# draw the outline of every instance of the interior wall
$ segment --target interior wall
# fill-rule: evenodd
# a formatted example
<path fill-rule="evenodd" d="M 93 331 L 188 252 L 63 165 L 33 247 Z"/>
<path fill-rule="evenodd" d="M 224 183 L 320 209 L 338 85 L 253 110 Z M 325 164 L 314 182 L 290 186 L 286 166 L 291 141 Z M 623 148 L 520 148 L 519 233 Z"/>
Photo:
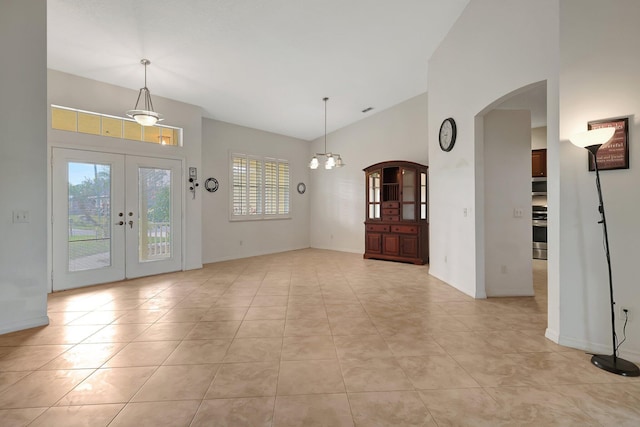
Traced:
<path fill-rule="evenodd" d="M 116 152 L 146 156 L 179 158 L 184 160 L 185 172 L 190 167 L 196 167 L 201 173 L 202 165 L 202 111 L 199 107 L 160 97 L 153 96 L 154 108 L 165 116 L 164 124 L 183 128 L 183 147 L 177 147 L 118 139 L 51 129 L 50 122 L 47 127 L 49 147 L 58 146 L 82 148 L 95 151 Z M 48 101 L 45 105 L 49 111 L 48 105 L 53 104 L 123 117 L 126 111 L 132 109 L 139 92 L 53 70 L 48 70 Z M 197 196 L 194 200 L 188 190 L 186 175 L 184 181 L 184 190 L 186 195 L 184 203 L 185 220 L 183 256 L 186 270 L 202 268 L 202 188 L 198 192 Z"/>
<path fill-rule="evenodd" d="M 203 207 L 203 262 L 207 263 L 298 249 L 309 247 L 309 203 L 315 189 L 309 183 L 309 143 L 303 140 L 209 119 L 203 119 L 202 171 L 201 184 L 207 177 L 215 177 L 219 183 L 219 190 L 214 193 L 201 191 Z M 254 221 L 229 221 L 230 197 L 229 157 L 231 151 L 285 159 L 289 161 L 291 189 L 290 197 L 291 211 L 291 218 Z M 307 192 L 299 195 L 296 189 L 299 182 L 307 183 Z"/>
<path fill-rule="evenodd" d="M 46 42 L 46 0 L 23 1 L 19 0 L 7 0 L 2 2 L 0 17 L 0 51 L 5 59 L 0 67 L 0 174 L 0 263 L 0 334 L 26 328 L 47 324 L 47 250 L 45 237 L 47 232 L 46 209 L 47 190 L 46 136 L 47 111 L 46 106 L 47 86 L 46 65 L 47 61 Z M 28 223 L 13 223 L 13 211 L 28 211 Z"/>
<path fill-rule="evenodd" d="M 573 146 L 568 140 L 572 134 L 586 130 L 588 121 L 618 117 L 629 117 L 630 170 L 601 171 L 601 183 L 607 218 L 613 273 L 614 296 L 619 306 L 629 307 L 632 311 L 632 318 L 627 327 L 627 341 L 621 348 L 621 355 L 640 362 L 640 295 L 637 270 L 640 229 L 637 212 L 640 207 L 640 121 L 640 84 L 637 71 L 640 67 L 640 57 L 633 53 L 633 43 L 640 38 L 640 3 L 635 0 L 562 0 L 560 12 L 561 21 L 560 40 L 561 57 L 560 66 L 560 163 L 562 209 L 560 213 L 561 300 L 561 319 L 560 342 L 587 350 L 611 353 L 611 330 L 607 268 L 603 246 L 594 173 L 587 171 L 587 151 Z M 618 316 L 618 335 L 622 339 L 622 317 Z"/>
<path fill-rule="evenodd" d="M 365 187 L 365 178 L 363 169 L 372 164 L 389 160 L 407 160 L 428 165 L 427 139 L 427 93 L 405 101 L 384 111 L 379 112 L 351 125 L 330 133 L 327 137 L 327 151 L 340 153 L 346 164 L 342 169 L 324 170 L 321 165 L 317 170 L 310 170 L 308 191 L 310 195 L 310 247 L 358 253 L 364 253 Z M 312 142 L 311 147 L 307 149 L 307 164 L 314 153 L 324 152 L 324 135 Z M 328 121 L 331 122 L 331 104 L 328 104 Z M 318 118 L 320 127 L 323 119 L 321 114 Z"/>
<path fill-rule="evenodd" d="M 429 61 L 428 87 L 429 93 L 429 153 L 431 182 L 430 207 L 430 273 L 473 297 L 484 297 L 484 177 L 483 148 L 476 145 L 476 138 L 482 138 L 482 120 L 476 122 L 476 116 L 495 101 L 516 90 L 538 82 L 547 81 L 548 134 L 557 140 L 558 119 L 554 105 L 558 99 L 558 62 L 559 0 L 545 0 L 533 2 L 515 2 L 508 0 L 472 0 Z M 446 117 L 453 117 L 457 122 L 458 138 L 455 146 L 451 152 L 440 151 L 437 136 L 440 125 Z M 558 307 L 553 288 L 558 286 L 554 260 L 550 258 L 549 328 L 557 329 L 557 314 Z M 549 161 L 550 179 L 557 179 L 554 162 Z M 549 229 L 551 246 L 553 243 L 553 229 Z M 548 154 L 552 158 L 557 155 L 552 148 Z M 558 145 L 549 139 L 551 145 Z"/>
<path fill-rule="evenodd" d="M 532 220 L 531 215 L 531 115 L 529 111 L 517 110 L 494 110 L 484 115 L 484 178 L 485 286 L 486 296 L 533 296 L 533 285 L 531 243 Z"/>
<path fill-rule="evenodd" d="M 531 129 L 531 150 L 540 149 L 547 149 L 547 126 L 542 126 L 540 127 L 536 127 Z"/>

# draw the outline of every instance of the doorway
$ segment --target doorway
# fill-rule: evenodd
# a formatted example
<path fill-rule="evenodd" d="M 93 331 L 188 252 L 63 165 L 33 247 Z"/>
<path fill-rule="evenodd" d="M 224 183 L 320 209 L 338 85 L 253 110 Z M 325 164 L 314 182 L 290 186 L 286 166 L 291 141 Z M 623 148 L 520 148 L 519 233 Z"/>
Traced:
<path fill-rule="evenodd" d="M 182 189 L 181 184 L 182 162 L 178 160 L 115 154 L 71 149 L 53 148 L 52 193 L 53 266 L 52 289 L 56 291 L 180 270 L 182 266 Z"/>

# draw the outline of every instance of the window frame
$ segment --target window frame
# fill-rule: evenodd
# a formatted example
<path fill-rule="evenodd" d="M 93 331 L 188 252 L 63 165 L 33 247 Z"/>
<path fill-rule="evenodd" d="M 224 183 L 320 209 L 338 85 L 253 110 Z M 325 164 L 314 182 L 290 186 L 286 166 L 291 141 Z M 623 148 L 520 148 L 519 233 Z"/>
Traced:
<path fill-rule="evenodd" d="M 229 151 L 229 180 L 230 184 L 229 199 L 229 221 L 248 221 L 282 219 L 291 219 L 291 166 L 288 160 L 274 157 L 256 155 Z M 243 183 L 245 187 L 241 195 L 246 208 L 235 214 L 236 186 L 236 173 L 235 169 L 236 159 L 244 160 L 245 167 Z M 250 176 L 251 170 L 250 166 L 251 162 L 257 162 L 260 173 L 258 180 L 258 191 L 252 193 Z M 275 181 L 268 182 L 267 168 L 275 167 Z M 281 167 L 285 167 L 288 180 L 286 186 L 281 184 Z M 260 200 L 260 204 L 252 213 L 251 204 L 252 199 Z M 275 207 L 275 213 L 270 213 L 270 207 Z M 280 212 L 284 206 L 287 212 Z M 282 194 L 283 189 L 287 191 Z M 252 194 L 257 195 L 252 198 Z M 271 205 L 267 204 L 271 200 Z"/>

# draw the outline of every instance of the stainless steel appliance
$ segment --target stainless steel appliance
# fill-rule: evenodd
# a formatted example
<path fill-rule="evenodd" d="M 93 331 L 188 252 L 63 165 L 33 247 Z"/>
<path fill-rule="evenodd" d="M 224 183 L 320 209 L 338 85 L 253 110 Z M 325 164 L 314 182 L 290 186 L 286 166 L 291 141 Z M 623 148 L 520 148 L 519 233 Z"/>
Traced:
<path fill-rule="evenodd" d="M 547 178 L 545 177 L 535 177 L 533 178 L 532 179 L 532 196 L 546 196 L 547 194 Z"/>
<path fill-rule="evenodd" d="M 532 245 L 534 259 L 547 259 L 547 207 L 534 205 L 532 208 L 532 223 L 533 247 Z"/>

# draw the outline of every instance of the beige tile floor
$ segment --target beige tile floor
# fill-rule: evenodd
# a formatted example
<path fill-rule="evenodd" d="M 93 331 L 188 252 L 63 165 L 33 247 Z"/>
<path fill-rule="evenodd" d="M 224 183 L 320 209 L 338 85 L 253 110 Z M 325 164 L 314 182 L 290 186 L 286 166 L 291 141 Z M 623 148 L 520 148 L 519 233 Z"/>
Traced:
<path fill-rule="evenodd" d="M 49 299 L 50 326 L 0 336 L 0 426 L 354 426 L 640 426 L 640 380 L 623 378 L 596 369 L 582 352 L 559 346 L 544 338 L 546 322 L 546 263 L 534 261 L 536 297 L 474 300 L 428 275 L 428 267 L 362 259 L 360 255 L 310 249 L 206 265 L 204 269 L 139 279 L 53 294 Z"/>

